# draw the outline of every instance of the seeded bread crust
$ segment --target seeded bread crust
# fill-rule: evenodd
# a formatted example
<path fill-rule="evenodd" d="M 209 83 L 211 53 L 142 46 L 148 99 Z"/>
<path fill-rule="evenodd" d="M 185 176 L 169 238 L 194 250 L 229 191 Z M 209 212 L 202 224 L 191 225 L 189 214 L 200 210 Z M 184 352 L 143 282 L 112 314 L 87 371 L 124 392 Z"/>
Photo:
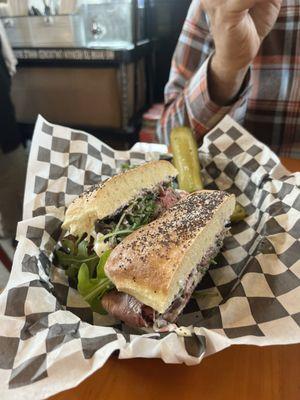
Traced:
<path fill-rule="evenodd" d="M 158 219 L 134 232 L 126 238 L 114 249 L 105 266 L 105 271 L 110 280 L 115 284 L 118 290 L 129 294 L 160 313 L 164 313 L 168 308 L 179 291 L 186 281 L 189 275 L 209 249 L 215 244 L 216 237 L 223 231 L 225 223 L 230 219 L 235 207 L 235 196 L 222 191 L 200 191 L 192 194 L 180 201 L 168 210 Z"/>
<path fill-rule="evenodd" d="M 144 190 L 153 190 L 158 184 L 170 182 L 177 176 L 178 172 L 170 162 L 162 160 L 150 162 L 118 174 L 98 185 L 93 187 L 74 200 L 66 211 L 65 218 L 62 228 L 71 234 L 77 236 L 81 236 L 84 234 L 92 234 L 96 220 L 101 220 L 111 216 L 123 208 L 140 194 Z"/>

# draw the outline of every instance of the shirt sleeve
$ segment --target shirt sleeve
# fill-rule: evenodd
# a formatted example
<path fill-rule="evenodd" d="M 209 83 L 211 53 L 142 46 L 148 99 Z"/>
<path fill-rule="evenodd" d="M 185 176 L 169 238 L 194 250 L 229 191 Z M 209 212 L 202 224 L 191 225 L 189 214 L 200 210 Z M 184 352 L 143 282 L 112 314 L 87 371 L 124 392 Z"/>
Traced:
<path fill-rule="evenodd" d="M 251 73 L 249 69 L 241 90 L 234 102 L 228 106 L 219 106 L 212 100 L 209 92 L 208 81 L 208 69 L 211 57 L 214 52 L 213 40 L 209 28 L 208 20 L 206 15 L 201 9 L 201 0 L 194 0 L 191 5 L 173 57 L 169 81 L 166 86 L 165 91 L 165 108 L 160 123 L 160 128 L 158 134 L 160 142 L 169 144 L 169 136 L 171 131 L 174 127 L 186 125 L 191 127 L 197 140 L 200 140 L 207 132 L 213 128 L 228 114 L 241 124 L 246 114 L 248 94 L 250 90 Z"/>

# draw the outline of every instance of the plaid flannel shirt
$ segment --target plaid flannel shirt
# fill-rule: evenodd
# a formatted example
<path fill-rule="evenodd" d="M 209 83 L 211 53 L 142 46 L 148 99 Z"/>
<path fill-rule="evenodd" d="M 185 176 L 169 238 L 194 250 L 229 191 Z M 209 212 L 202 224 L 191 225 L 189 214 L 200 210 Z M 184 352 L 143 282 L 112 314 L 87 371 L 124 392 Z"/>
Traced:
<path fill-rule="evenodd" d="M 210 58 L 214 51 L 214 45 L 212 36 L 210 32 L 208 18 L 200 8 L 201 0 L 194 0 L 191 5 L 173 58 L 169 81 L 165 90 L 165 110 L 161 120 L 159 137 L 162 142 L 168 143 L 171 129 L 175 126 L 190 125 L 198 140 L 211 129 L 227 114 L 231 116 L 259 139 L 267 144 L 281 156 L 300 158 L 300 0 L 284 0 L 277 22 L 269 35 L 264 41 L 257 56 L 254 60 L 240 93 L 234 104 L 224 107 L 219 106 L 211 100 L 208 87 L 207 72 Z"/>

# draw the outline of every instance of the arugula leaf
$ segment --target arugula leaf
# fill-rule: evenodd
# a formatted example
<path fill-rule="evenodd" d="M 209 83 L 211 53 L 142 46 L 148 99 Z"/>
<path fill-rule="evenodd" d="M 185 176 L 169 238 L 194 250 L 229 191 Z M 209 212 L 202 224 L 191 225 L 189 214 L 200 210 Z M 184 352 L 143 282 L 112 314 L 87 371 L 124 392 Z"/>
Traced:
<path fill-rule="evenodd" d="M 78 239 L 70 235 L 62 239 L 62 245 L 65 250 L 69 253 L 75 254 L 77 250 Z"/>
<path fill-rule="evenodd" d="M 89 290 L 93 290 L 94 286 L 90 281 L 89 270 L 86 264 L 82 264 L 82 265 L 79 271 L 78 278 L 78 284 L 77 289 L 80 294 L 84 299 L 84 294 Z M 88 301 L 93 311 L 103 314 L 104 313 L 104 309 L 102 308 L 101 303 L 98 298 L 94 298 L 93 300 Z"/>
<path fill-rule="evenodd" d="M 91 248 L 91 244 L 85 237 L 77 238 L 71 235 L 62 239 L 62 247 L 55 252 L 55 263 L 65 269 L 65 272 L 69 279 L 70 285 L 77 288 L 79 292 L 91 306 L 94 311 L 103 312 L 101 308 L 100 299 L 107 291 L 112 289 L 114 286 L 106 276 L 104 270 L 104 266 L 112 250 L 122 239 L 141 227 L 152 221 L 157 210 L 155 194 L 149 193 L 137 199 L 128 206 L 121 214 L 118 219 L 98 222 L 99 228 L 95 246 L 98 256 Z"/>
<path fill-rule="evenodd" d="M 63 247 L 55 252 L 55 263 L 65 269 L 66 274 L 69 278 L 72 285 L 75 286 L 77 285 L 77 277 L 80 267 L 84 262 L 87 266 L 92 277 L 99 261 L 99 257 L 93 252 L 89 255 L 89 250 L 88 248 L 89 244 L 87 240 L 78 241 L 74 241 L 67 238 L 62 239 L 62 245 Z"/>
<path fill-rule="evenodd" d="M 90 304 L 92 309 L 97 312 L 103 313 L 100 300 L 106 292 L 114 288 L 114 286 L 110 280 L 106 276 L 104 271 L 104 267 L 107 260 L 111 253 L 111 250 L 107 250 L 101 257 L 97 266 L 97 274 L 96 278 L 90 278 L 90 274 L 88 266 L 84 262 L 80 267 L 78 275 L 78 284 L 77 288 L 82 297 Z"/>
<path fill-rule="evenodd" d="M 83 258 L 89 258 L 90 256 L 88 248 L 89 242 L 88 244 L 87 240 L 83 240 L 78 244 L 77 249 L 77 256 Z"/>
<path fill-rule="evenodd" d="M 110 222 L 110 232 L 101 235 L 101 230 L 97 240 L 99 242 L 106 242 L 112 247 L 118 244 L 122 239 L 141 227 L 147 224 L 152 221 L 157 209 L 156 203 L 156 199 L 154 194 L 148 194 L 136 200 L 125 209 L 122 213 L 120 217 L 118 222 Z M 108 224 L 101 224 L 106 227 Z"/>
<path fill-rule="evenodd" d="M 103 279 L 107 278 L 106 273 L 105 275 L 104 267 L 112 251 L 111 250 L 107 250 L 102 256 L 99 261 L 97 268 L 97 278 Z"/>

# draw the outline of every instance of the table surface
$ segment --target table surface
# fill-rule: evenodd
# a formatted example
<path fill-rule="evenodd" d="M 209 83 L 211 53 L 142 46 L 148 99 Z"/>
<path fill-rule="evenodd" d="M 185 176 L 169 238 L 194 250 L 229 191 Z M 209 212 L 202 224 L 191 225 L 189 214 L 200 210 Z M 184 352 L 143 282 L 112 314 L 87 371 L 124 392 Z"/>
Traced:
<path fill-rule="evenodd" d="M 136 400 L 169 399 L 179 399 L 232 400 L 249 400 L 258 399 L 269 400 L 293 400 L 300 399 L 300 344 L 291 346 L 278 346 L 261 348 L 250 346 L 234 346 L 204 359 L 200 365 L 193 367 L 187 367 L 183 365 L 166 365 L 161 360 L 150 359 L 119 360 L 114 356 L 98 371 L 76 388 L 59 394 L 53 397 L 52 400 L 80 400 L 103 399 L 107 400 L 124 399 Z M 282 159 L 284 165 L 292 171 L 300 171 L 300 160 Z"/>

